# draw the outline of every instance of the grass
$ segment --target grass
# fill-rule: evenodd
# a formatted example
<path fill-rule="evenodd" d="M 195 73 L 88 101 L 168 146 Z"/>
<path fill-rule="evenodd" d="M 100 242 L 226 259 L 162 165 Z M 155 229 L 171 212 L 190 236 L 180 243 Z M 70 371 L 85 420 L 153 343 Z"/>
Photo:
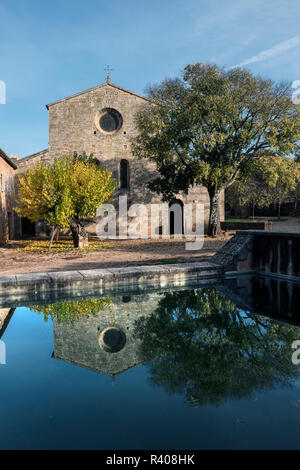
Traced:
<path fill-rule="evenodd" d="M 89 238 L 89 246 L 84 248 L 78 249 L 74 248 L 72 239 L 60 239 L 58 242 L 54 241 L 52 247 L 51 251 L 49 252 L 49 240 L 45 239 L 26 240 L 18 241 L 14 241 L 10 248 L 14 248 L 19 252 L 35 253 L 40 254 L 47 253 L 67 253 L 72 252 L 76 253 L 84 251 L 87 252 L 93 252 L 102 251 L 112 247 L 115 244 L 101 241 L 94 237 Z"/>
<path fill-rule="evenodd" d="M 244 223 L 249 222 L 257 222 L 258 220 L 254 218 L 255 219 L 249 218 L 245 218 L 233 217 L 229 217 L 227 218 L 226 216 L 225 221 L 226 222 L 246 222 Z"/>
<path fill-rule="evenodd" d="M 276 217 L 274 218 L 270 218 L 269 220 L 273 222 L 284 222 L 288 220 L 287 218 L 280 218 L 280 219 Z"/>
<path fill-rule="evenodd" d="M 258 222 L 264 220 L 266 220 L 274 222 L 284 222 L 288 220 L 287 218 L 282 218 L 278 219 L 277 217 L 264 217 L 254 218 L 254 219 L 251 217 L 246 218 L 232 217 L 226 217 L 225 220 L 227 222 Z"/>

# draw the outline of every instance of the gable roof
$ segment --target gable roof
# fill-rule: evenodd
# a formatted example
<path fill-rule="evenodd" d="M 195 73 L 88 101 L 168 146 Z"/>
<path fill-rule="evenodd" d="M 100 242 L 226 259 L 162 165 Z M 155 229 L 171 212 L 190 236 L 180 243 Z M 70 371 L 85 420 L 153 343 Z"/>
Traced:
<path fill-rule="evenodd" d="M 88 369 L 93 371 L 113 378 L 120 375 L 125 372 L 131 369 L 133 369 L 144 364 L 144 362 L 140 360 L 141 361 L 136 361 L 132 362 L 129 366 L 121 368 L 120 369 L 115 371 L 116 372 L 109 371 L 109 366 L 106 370 L 105 367 L 100 365 L 98 368 L 93 367 L 82 362 L 77 361 L 69 358 L 63 358 L 58 355 L 56 355 L 55 348 L 51 356 L 50 357 L 70 364 Z"/>
<path fill-rule="evenodd" d="M 27 155 L 29 156 L 24 157 L 19 160 L 20 163 L 23 163 L 29 160 L 36 158 L 40 156 L 43 156 L 48 153 L 48 148 L 47 148 L 33 154 Z"/>
<path fill-rule="evenodd" d="M 17 169 L 17 165 L 8 157 L 4 151 L 0 148 L 0 158 L 4 159 L 13 169 Z"/>
<path fill-rule="evenodd" d="M 107 82 L 102 84 L 95 87 L 93 87 L 84 91 L 71 95 L 70 96 L 56 101 L 48 104 L 46 106 L 47 110 L 49 107 L 54 105 L 65 101 L 81 95 L 104 87 L 109 86 L 111 87 L 140 98 L 145 100 L 146 101 L 150 101 L 147 97 L 143 96 L 131 91 L 116 85 L 110 82 Z"/>

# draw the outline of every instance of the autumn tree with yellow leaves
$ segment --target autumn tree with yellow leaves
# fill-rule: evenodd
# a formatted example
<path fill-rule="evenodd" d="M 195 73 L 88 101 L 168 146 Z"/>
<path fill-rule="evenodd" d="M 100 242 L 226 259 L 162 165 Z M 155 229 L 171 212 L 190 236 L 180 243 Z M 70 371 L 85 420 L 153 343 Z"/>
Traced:
<path fill-rule="evenodd" d="M 85 226 L 95 217 L 97 208 L 111 197 L 114 191 L 116 184 L 115 180 L 111 178 L 111 173 L 101 167 L 98 161 L 91 156 L 85 154 L 79 155 L 75 153 L 68 156 L 62 156 L 54 160 L 53 164 L 48 166 L 43 163 L 38 164 L 27 170 L 19 180 L 18 193 L 15 197 L 16 203 L 15 210 L 19 216 L 29 218 L 33 223 L 41 219 L 52 227 L 52 231 L 49 249 L 50 249 L 55 235 L 58 229 L 70 228 L 72 233 L 74 247 L 77 248 L 88 244 L 88 238 Z"/>

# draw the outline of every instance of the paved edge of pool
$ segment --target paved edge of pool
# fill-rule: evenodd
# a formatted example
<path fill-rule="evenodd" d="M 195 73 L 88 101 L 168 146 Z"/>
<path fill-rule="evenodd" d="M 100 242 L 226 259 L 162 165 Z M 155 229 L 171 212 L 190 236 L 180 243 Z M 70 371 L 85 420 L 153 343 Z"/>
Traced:
<path fill-rule="evenodd" d="M 126 286 L 156 284 L 162 287 L 170 285 L 184 285 L 190 280 L 217 278 L 224 277 L 224 267 L 220 265 L 208 262 L 196 262 L 192 263 L 183 263 L 163 265 L 143 266 L 72 271 L 40 273 L 10 275 L 8 276 L 0 276 L 0 297 L 11 295 L 57 291 L 71 291 L 89 288 L 94 288 Z"/>

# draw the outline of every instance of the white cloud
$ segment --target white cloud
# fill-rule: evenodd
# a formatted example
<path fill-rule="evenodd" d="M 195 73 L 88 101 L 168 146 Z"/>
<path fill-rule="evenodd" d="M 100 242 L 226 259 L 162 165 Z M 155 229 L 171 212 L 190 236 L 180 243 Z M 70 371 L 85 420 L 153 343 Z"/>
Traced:
<path fill-rule="evenodd" d="M 265 50 L 254 56 L 230 68 L 240 67 L 253 63 L 259 62 L 276 56 L 298 45 L 300 45 L 300 35 L 299 35 L 280 43 L 276 45 L 269 49 Z"/>

